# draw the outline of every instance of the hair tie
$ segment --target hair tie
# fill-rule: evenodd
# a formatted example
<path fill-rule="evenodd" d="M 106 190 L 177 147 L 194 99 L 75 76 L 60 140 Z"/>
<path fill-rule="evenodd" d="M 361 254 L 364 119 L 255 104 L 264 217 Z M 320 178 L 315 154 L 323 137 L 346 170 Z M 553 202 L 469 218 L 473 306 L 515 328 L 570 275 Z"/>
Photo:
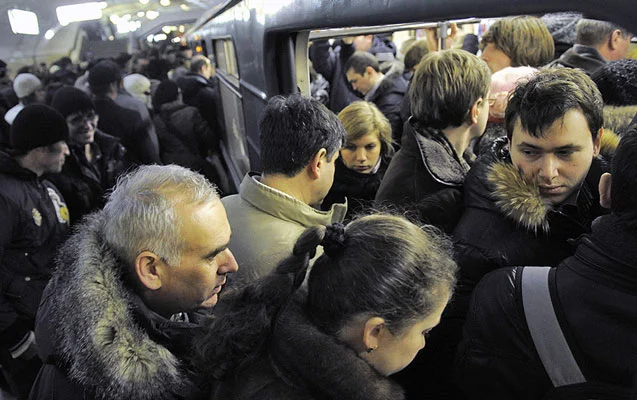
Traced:
<path fill-rule="evenodd" d="M 345 247 L 345 226 L 341 223 L 334 223 L 326 227 L 325 235 L 321 243 L 325 253 L 331 258 L 335 257 L 342 252 Z"/>

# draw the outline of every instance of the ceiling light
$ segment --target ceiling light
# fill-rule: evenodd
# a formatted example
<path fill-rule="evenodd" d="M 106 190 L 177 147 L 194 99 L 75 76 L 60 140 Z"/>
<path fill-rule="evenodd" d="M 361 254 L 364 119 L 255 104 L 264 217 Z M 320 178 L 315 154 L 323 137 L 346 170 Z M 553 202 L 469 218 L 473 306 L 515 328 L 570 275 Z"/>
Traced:
<path fill-rule="evenodd" d="M 139 0 L 139 2 L 143 5 L 147 5 L 149 2 L 149 0 Z"/>
<path fill-rule="evenodd" d="M 102 19 L 102 7 L 104 3 L 92 2 L 90 3 L 86 3 L 56 7 L 56 13 L 59 21 L 62 26 L 65 26 L 72 22 Z"/>
<path fill-rule="evenodd" d="M 170 6 L 171 3 L 170 0 L 160 0 L 160 5 L 164 7 L 166 7 Z"/>
<path fill-rule="evenodd" d="M 47 30 L 44 36 L 46 40 L 50 40 L 51 39 L 55 36 L 55 31 L 52 29 L 48 29 L 50 30 Z"/>
<path fill-rule="evenodd" d="M 16 9 L 11 9 L 7 11 L 12 31 L 16 34 L 39 35 L 39 28 L 37 16 L 34 12 L 24 10 Z"/>
<path fill-rule="evenodd" d="M 153 20 L 159 17 L 159 12 L 151 10 L 146 12 L 146 18 L 150 19 L 148 20 Z"/>

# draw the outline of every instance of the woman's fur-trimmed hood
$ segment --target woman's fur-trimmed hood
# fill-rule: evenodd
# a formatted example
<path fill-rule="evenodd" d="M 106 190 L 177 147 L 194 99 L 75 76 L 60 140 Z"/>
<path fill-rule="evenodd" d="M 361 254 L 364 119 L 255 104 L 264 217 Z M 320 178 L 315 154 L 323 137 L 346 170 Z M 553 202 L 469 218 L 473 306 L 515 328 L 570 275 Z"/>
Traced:
<path fill-rule="evenodd" d="M 58 267 L 49 285 L 43 317 L 50 326 L 51 342 L 55 346 L 54 353 L 68 369 L 68 377 L 101 399 L 172 399 L 186 387 L 187 380 L 177 357 L 166 348 L 150 338 L 147 332 L 134 322 L 133 310 L 134 294 L 123 284 L 118 260 L 103 238 L 103 216 L 101 212 L 89 216 L 79 230 L 66 243 L 59 254 Z"/>
<path fill-rule="evenodd" d="M 359 400 L 400 400 L 405 398 L 401 388 L 390 380 L 376 372 L 370 364 L 358 356 L 355 352 L 332 336 L 322 332 L 308 319 L 304 311 L 302 301 L 306 294 L 298 293 L 292 301 L 281 314 L 274 329 L 274 335 L 271 347 L 271 358 L 281 372 L 295 383 L 303 383 L 310 392 L 322 394 L 316 398 Z"/>

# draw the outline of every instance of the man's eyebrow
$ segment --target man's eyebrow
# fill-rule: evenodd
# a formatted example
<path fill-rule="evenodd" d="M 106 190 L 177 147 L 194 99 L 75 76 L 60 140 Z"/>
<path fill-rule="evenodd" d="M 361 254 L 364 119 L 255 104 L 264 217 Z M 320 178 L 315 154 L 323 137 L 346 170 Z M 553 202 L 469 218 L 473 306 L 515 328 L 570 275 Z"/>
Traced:
<path fill-rule="evenodd" d="M 228 248 L 228 243 L 225 244 L 216 248 L 202 257 L 202 258 L 206 259 L 213 258 L 220 253 L 224 251 Z"/>
<path fill-rule="evenodd" d="M 572 150 L 576 151 L 577 150 L 581 150 L 582 146 L 580 145 L 572 144 L 568 144 L 555 148 L 554 152 L 555 151 Z M 545 150 L 541 147 L 526 142 L 522 142 L 516 145 L 517 148 L 530 148 L 540 150 Z"/>

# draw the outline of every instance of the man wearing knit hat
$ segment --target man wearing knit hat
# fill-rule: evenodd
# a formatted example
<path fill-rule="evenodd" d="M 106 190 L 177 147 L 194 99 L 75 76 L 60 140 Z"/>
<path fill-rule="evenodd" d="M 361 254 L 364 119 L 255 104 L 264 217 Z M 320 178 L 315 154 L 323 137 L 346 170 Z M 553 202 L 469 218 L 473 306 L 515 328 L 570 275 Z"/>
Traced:
<path fill-rule="evenodd" d="M 58 112 L 47 106 L 37 104 L 26 106 L 16 117 L 11 128 L 11 153 L 0 152 L 0 353 L 0 364 L 10 386 L 10 391 L 20 398 L 26 398 L 38 371 L 40 362 L 35 354 L 35 338 L 33 333 L 35 317 L 42 293 L 53 269 L 53 260 L 58 245 L 65 236 L 69 221 L 69 213 L 63 198 L 54 185 L 41 177 L 46 173 L 57 173 L 61 171 L 65 158 L 70 153 L 66 143 L 68 139 L 68 128 L 64 119 Z"/>
<path fill-rule="evenodd" d="M 70 154 L 65 163 L 61 173 L 47 176 L 61 192 L 66 200 L 70 211 L 71 224 L 75 224 L 85 215 L 104 205 L 104 195 L 107 190 L 114 186 L 117 178 L 129 165 L 126 155 L 126 151 L 120 140 L 97 129 L 97 124 L 99 119 L 92 101 L 86 93 L 75 87 L 65 86 L 57 91 L 50 106 L 59 111 L 65 119 L 69 130 L 69 143 Z"/>
<path fill-rule="evenodd" d="M 19 100 L 19 104 L 8 110 L 4 117 L 7 123 L 11 125 L 19 112 L 27 105 L 37 103 L 43 103 L 44 101 L 45 93 L 41 81 L 34 75 L 30 73 L 23 73 L 16 76 L 13 83 L 13 88 Z"/>

